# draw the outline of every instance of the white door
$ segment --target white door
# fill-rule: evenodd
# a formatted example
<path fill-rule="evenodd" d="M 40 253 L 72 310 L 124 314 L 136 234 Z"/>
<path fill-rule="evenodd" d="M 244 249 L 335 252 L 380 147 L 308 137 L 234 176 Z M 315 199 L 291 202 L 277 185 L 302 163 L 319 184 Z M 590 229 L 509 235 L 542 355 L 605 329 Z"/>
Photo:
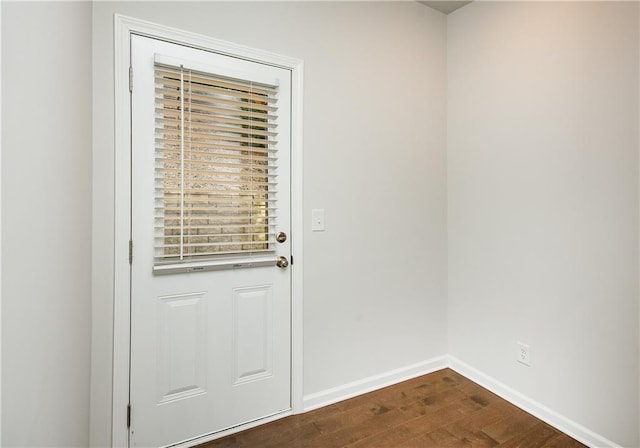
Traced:
<path fill-rule="evenodd" d="M 291 409 L 290 389 L 290 240 L 282 235 L 290 235 L 290 74 L 288 70 L 134 35 L 132 39 L 132 236 L 133 246 L 131 300 L 130 446 L 167 446 L 201 437 Z"/>

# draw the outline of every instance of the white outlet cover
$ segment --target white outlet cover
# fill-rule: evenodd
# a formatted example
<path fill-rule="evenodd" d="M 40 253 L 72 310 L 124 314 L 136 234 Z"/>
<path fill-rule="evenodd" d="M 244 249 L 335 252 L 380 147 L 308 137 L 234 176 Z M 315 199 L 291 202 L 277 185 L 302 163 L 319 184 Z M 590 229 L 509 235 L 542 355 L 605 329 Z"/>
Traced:
<path fill-rule="evenodd" d="M 517 347 L 516 360 L 522 364 L 529 366 L 531 365 L 530 352 L 530 346 L 521 342 L 517 342 Z"/>

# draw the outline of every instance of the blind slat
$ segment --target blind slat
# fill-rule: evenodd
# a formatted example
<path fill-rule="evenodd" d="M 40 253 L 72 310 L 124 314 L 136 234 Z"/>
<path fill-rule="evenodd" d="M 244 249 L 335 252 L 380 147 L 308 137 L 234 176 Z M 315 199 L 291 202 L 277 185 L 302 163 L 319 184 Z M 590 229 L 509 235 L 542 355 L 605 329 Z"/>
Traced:
<path fill-rule="evenodd" d="M 201 248 L 205 247 L 213 249 L 215 247 L 224 247 L 242 245 L 262 245 L 271 243 L 275 243 L 275 240 L 266 241 L 258 240 L 252 240 L 244 241 L 240 240 L 238 241 L 231 241 L 208 243 L 209 242 L 190 243 L 164 244 L 160 244 L 155 247 L 160 248 L 178 248 L 181 246 L 186 249 L 191 248 Z"/>
<path fill-rule="evenodd" d="M 265 124 L 269 120 L 275 120 L 277 116 L 263 113 L 243 110 L 230 107 L 222 107 L 210 106 L 202 104 L 184 102 L 179 100 L 165 99 L 160 99 L 156 98 L 156 104 L 162 105 L 162 109 L 171 112 L 183 111 L 188 114 L 190 112 L 220 114 L 227 116 L 245 118 L 265 120 Z M 255 122 L 258 120 L 253 120 L 251 121 Z"/>
<path fill-rule="evenodd" d="M 244 175 L 234 171 L 224 171 L 212 169 L 174 168 L 161 168 L 156 170 L 157 173 L 174 174 L 183 172 L 188 173 L 191 178 L 199 179 L 198 175 L 209 176 L 236 177 L 245 178 L 268 177 L 272 178 L 277 176 L 277 174 L 268 172 L 268 166 L 256 166 L 250 165 L 250 169 L 254 171 Z M 211 164 L 210 167 L 215 168 L 236 168 L 231 164 L 227 167 L 223 164 Z M 254 172 L 257 170 L 261 170 L 263 172 Z M 164 179 L 169 179 L 172 177 L 164 177 Z"/>
<path fill-rule="evenodd" d="M 207 122 L 232 124 L 254 128 L 273 129 L 277 128 L 277 121 L 270 121 L 266 122 L 261 119 L 252 119 L 248 117 L 243 119 L 227 117 L 219 115 L 215 115 L 206 113 L 202 113 L 191 111 L 190 116 L 191 120 L 199 123 L 205 121 Z M 165 119 L 171 119 L 180 121 L 180 110 L 174 109 L 168 109 L 160 107 L 156 107 L 155 112 L 159 117 L 163 117 Z"/>
<path fill-rule="evenodd" d="M 238 134 L 249 134 L 259 136 L 277 136 L 277 133 L 263 130 L 263 129 L 267 129 L 263 126 L 251 126 L 243 125 L 243 127 L 222 125 L 213 121 L 195 121 L 192 119 L 190 124 L 191 128 L 196 130 L 199 132 L 222 132 Z M 164 126 L 157 129 L 157 131 L 163 131 L 172 127 L 178 129 L 181 123 L 179 119 L 175 118 L 156 118 L 156 124 L 161 122 Z"/>
<path fill-rule="evenodd" d="M 276 153 L 278 149 L 272 148 L 266 148 L 255 146 L 237 146 L 214 143 L 192 141 L 190 144 L 190 149 L 196 148 L 200 150 L 205 149 L 215 150 L 234 151 L 242 153 L 263 154 Z M 156 145 L 162 145 L 159 149 L 179 149 L 181 144 L 180 139 L 156 137 Z"/>
<path fill-rule="evenodd" d="M 191 84 L 185 92 L 188 94 L 189 104 L 202 104 L 206 105 L 219 104 L 230 106 L 234 109 L 244 110 L 249 108 L 255 111 L 268 111 L 275 112 L 278 108 L 275 106 L 271 106 L 260 100 L 246 101 L 235 99 L 229 99 L 221 97 L 221 95 L 207 95 L 206 92 L 201 93 Z M 182 93 L 179 89 L 170 89 L 163 85 L 155 88 L 156 97 L 162 100 L 171 99 L 179 100 Z"/>
<path fill-rule="evenodd" d="M 264 216 L 241 216 L 227 215 L 209 216 L 205 218 L 201 217 L 193 216 L 175 217 L 155 215 L 154 218 L 157 222 L 164 222 L 166 226 L 167 221 L 171 222 L 171 225 L 187 224 L 189 222 L 197 221 L 197 223 L 192 225 L 195 227 L 199 227 L 202 225 L 201 221 L 206 221 L 208 226 L 212 224 L 212 223 L 223 222 L 231 226 L 268 226 Z M 273 215 L 268 217 L 271 220 L 278 217 Z"/>
<path fill-rule="evenodd" d="M 178 211 L 184 211 L 185 213 L 194 212 L 198 212 L 205 211 L 214 214 L 221 212 L 225 212 L 229 211 L 234 212 L 240 214 L 244 214 L 248 215 L 252 212 L 258 212 L 263 213 L 269 210 L 274 210 L 274 207 L 260 207 L 256 206 L 250 207 L 194 207 L 191 206 L 181 207 L 164 206 L 155 208 L 160 209 L 166 212 Z"/>
<path fill-rule="evenodd" d="M 206 238 L 209 239 L 226 237 L 231 238 L 236 242 L 241 241 L 241 238 L 250 238 L 243 242 L 272 242 L 273 238 L 264 241 L 264 233 L 251 233 L 229 234 L 220 235 L 216 233 L 200 234 L 184 235 L 185 240 L 189 238 L 197 239 L 198 238 L 202 239 Z M 171 233 L 166 235 L 158 236 L 154 237 L 162 241 L 158 244 L 167 244 L 172 242 L 175 242 L 176 238 L 180 238 L 179 234 L 172 235 Z"/>
<path fill-rule="evenodd" d="M 204 203 L 217 204 L 221 203 L 242 205 L 258 203 L 277 203 L 276 199 L 271 200 L 266 197 L 262 198 L 250 199 L 245 200 L 233 197 L 220 197 L 210 198 L 212 197 L 202 198 L 198 197 L 194 198 L 187 196 L 184 200 L 189 203 Z M 173 194 L 171 195 L 165 195 L 156 199 L 166 204 L 173 203 L 179 203 L 182 201 L 182 197 L 178 195 Z"/>
<path fill-rule="evenodd" d="M 186 142 L 190 147 L 193 143 L 224 142 L 224 144 L 233 143 L 246 143 L 246 146 L 234 146 L 237 148 L 242 148 L 246 147 L 251 148 L 257 147 L 259 148 L 277 144 L 277 141 L 265 138 L 261 136 L 251 137 L 247 137 L 231 135 L 227 135 L 213 132 L 198 132 L 188 128 L 184 130 L 156 129 L 156 132 L 164 134 L 166 140 L 174 139 L 178 142 L 181 135 L 184 135 Z M 245 134 L 249 135 L 250 133 Z"/>
<path fill-rule="evenodd" d="M 250 81 L 237 79 L 225 78 L 211 74 L 206 74 L 206 76 L 199 75 L 196 73 L 191 75 L 189 82 L 196 83 L 202 85 L 216 86 L 229 89 L 233 91 L 245 92 L 264 95 L 275 95 L 277 88 L 276 86 L 270 87 L 263 84 L 259 85 Z M 181 68 L 165 66 L 163 70 L 162 64 L 156 64 L 156 78 L 176 79 L 180 80 Z"/>
<path fill-rule="evenodd" d="M 186 179 L 184 184 L 191 187 L 197 184 L 204 189 L 207 186 L 221 186 L 234 187 L 240 190 L 246 186 L 253 186 L 258 185 L 263 186 L 275 186 L 277 182 L 255 182 L 245 181 L 247 182 L 232 181 L 214 180 L 198 179 L 197 182 Z M 179 188 L 180 179 L 172 179 L 156 178 L 156 182 L 164 182 L 166 187 L 171 188 L 178 182 L 178 186 Z"/>
<path fill-rule="evenodd" d="M 269 190 L 268 192 L 264 190 L 262 191 L 254 190 L 256 191 L 242 190 L 233 191 L 227 190 L 212 190 L 205 193 L 208 196 L 215 196 L 221 198 L 249 198 L 254 197 L 262 199 L 268 198 L 269 201 L 274 201 L 278 200 L 272 195 L 276 191 Z M 182 196 L 183 193 L 161 187 L 156 187 L 156 199 L 163 199 L 166 195 L 167 197 L 178 196 Z M 202 195 L 201 190 L 190 190 L 185 188 L 184 194 L 185 198 L 189 198 L 195 195 Z"/>
<path fill-rule="evenodd" d="M 196 151 L 187 149 L 183 152 L 186 158 L 192 158 L 206 157 L 219 159 L 240 160 L 246 160 L 251 161 L 256 159 L 254 155 L 233 154 L 218 152 Z M 161 153 L 156 159 L 161 160 L 168 159 L 167 155 L 171 155 L 176 156 L 181 154 L 181 151 L 176 149 L 162 148 L 156 148 L 157 151 Z M 278 160 L 277 157 L 262 154 L 258 160 L 265 160 L 269 162 Z"/>
<path fill-rule="evenodd" d="M 277 98 L 258 93 L 250 93 L 243 91 L 226 88 L 216 87 L 213 85 L 208 85 L 192 83 L 191 86 L 194 91 L 211 93 L 216 94 L 221 94 L 227 96 L 248 100 L 258 101 L 270 103 L 277 103 Z M 155 77 L 155 83 L 167 87 L 174 87 L 172 88 L 180 87 L 180 82 L 181 81 L 167 78 Z"/>
<path fill-rule="evenodd" d="M 243 250 L 226 250 L 214 251 L 199 253 L 193 253 L 187 254 L 190 260 L 188 261 L 199 260 L 206 258 L 210 258 L 214 256 L 235 255 L 245 252 L 249 252 L 256 255 L 261 254 L 268 253 L 273 251 L 272 249 L 268 249 L 254 248 L 254 249 L 242 251 Z M 172 263 L 183 261 L 180 254 L 172 254 L 168 253 L 162 257 L 162 260 L 157 262 L 157 265 L 167 264 L 167 262 Z"/>

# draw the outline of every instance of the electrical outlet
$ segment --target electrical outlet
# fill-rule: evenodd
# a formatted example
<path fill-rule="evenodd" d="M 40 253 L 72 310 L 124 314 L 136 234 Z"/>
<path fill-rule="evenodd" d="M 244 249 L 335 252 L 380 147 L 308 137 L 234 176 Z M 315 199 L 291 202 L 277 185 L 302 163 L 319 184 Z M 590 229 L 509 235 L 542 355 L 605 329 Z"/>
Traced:
<path fill-rule="evenodd" d="M 517 361 L 525 365 L 530 366 L 530 346 L 521 342 L 517 342 L 518 351 L 517 352 Z"/>

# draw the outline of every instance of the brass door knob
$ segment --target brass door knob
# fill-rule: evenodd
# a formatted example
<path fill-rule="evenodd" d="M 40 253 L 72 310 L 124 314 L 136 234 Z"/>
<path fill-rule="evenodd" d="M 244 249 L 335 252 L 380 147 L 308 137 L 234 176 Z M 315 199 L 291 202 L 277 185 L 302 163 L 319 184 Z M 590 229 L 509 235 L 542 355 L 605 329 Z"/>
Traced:
<path fill-rule="evenodd" d="M 280 256 L 277 261 L 276 264 L 277 267 L 281 268 L 285 268 L 289 266 L 289 262 L 287 258 L 283 256 Z"/>

